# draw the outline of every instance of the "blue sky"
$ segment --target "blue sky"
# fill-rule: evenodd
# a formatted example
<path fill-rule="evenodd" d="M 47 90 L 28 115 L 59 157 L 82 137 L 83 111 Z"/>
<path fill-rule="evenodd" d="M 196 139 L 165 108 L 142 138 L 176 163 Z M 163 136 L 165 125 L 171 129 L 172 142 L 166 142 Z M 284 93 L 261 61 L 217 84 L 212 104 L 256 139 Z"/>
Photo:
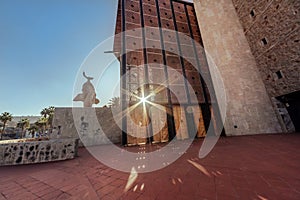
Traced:
<path fill-rule="evenodd" d="M 24 1 L 20 0 L 0 0 L 0 7 L 0 89 L 0 113 L 6 111 L 16 115 L 38 115 L 42 108 L 50 106 L 64 107 L 68 107 L 72 106 L 73 92 L 74 85 L 77 74 L 82 63 L 86 57 L 96 46 L 107 38 L 113 35 L 115 27 L 117 0 L 28 0 Z M 108 85 L 114 82 L 118 79 L 119 75 L 118 63 L 114 62 L 106 73 L 106 80 L 101 80 L 100 84 L 104 82 L 109 81 Z M 101 102 L 100 106 L 107 103 L 108 99 L 112 97 L 111 90 L 107 85 L 98 91 L 99 87 L 97 86 L 97 95 Z M 98 68 L 104 67 L 99 63 Z"/>
<path fill-rule="evenodd" d="M 86 58 L 95 47 L 114 34 L 117 8 L 117 0 L 20 0 L 0 0 L 0 113 L 9 112 L 16 116 L 25 115 L 38 115 L 43 108 L 50 106 L 61 107 L 82 106 L 81 103 L 73 103 L 72 98 L 81 91 L 81 86 L 85 80 L 82 77 L 80 67 Z M 100 80 L 96 77 L 93 82 L 96 88 L 97 97 L 102 101 L 98 106 L 103 106 L 113 97 L 118 95 L 114 90 L 115 84 L 119 79 L 119 63 L 115 60 L 112 64 L 108 65 L 111 60 L 115 59 L 113 55 L 102 54 L 104 51 L 112 49 L 113 40 L 110 40 L 95 51 L 99 53 L 88 61 L 88 66 L 85 70 L 89 76 L 100 76 L 101 73 L 105 72 Z M 74 85 L 76 86 L 74 94 Z"/>

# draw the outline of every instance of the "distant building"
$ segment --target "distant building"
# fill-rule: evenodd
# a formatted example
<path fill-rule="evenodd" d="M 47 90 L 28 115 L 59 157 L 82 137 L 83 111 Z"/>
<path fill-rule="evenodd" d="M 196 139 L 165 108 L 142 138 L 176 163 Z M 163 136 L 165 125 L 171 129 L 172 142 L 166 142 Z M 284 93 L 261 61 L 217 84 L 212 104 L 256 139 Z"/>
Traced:
<path fill-rule="evenodd" d="M 13 116 L 12 121 L 8 122 L 7 123 L 6 127 L 16 127 L 17 125 L 21 120 L 26 118 L 29 119 L 30 124 L 34 124 L 40 117 L 41 116 Z"/>

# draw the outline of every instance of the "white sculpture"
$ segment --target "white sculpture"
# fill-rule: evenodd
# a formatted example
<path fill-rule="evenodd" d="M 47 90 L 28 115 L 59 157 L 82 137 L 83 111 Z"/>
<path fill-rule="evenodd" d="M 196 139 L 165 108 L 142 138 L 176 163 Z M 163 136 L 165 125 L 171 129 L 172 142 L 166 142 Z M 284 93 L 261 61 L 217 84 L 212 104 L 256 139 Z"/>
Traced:
<path fill-rule="evenodd" d="M 97 104 L 101 101 L 100 100 L 96 98 L 95 88 L 91 82 L 92 79 L 93 81 L 93 77 L 90 77 L 86 76 L 85 72 L 83 72 L 83 76 L 88 80 L 83 84 L 82 89 L 82 93 L 78 94 L 73 100 L 74 101 L 82 101 L 84 103 L 84 107 L 92 107 L 93 104 Z"/>

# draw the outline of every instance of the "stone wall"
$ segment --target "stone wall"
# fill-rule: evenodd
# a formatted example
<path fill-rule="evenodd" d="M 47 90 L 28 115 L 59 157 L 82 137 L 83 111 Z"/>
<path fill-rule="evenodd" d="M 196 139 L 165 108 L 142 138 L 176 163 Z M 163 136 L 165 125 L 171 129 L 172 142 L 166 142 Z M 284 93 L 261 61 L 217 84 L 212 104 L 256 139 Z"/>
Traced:
<path fill-rule="evenodd" d="M 39 141 L 34 141 L 18 140 L 0 141 L 0 166 L 5 165 L 9 165 L 30 164 L 47 162 L 63 160 L 72 159 L 77 155 L 78 141 L 79 140 L 72 138 L 68 139 L 58 139 Z"/>
<path fill-rule="evenodd" d="M 52 124 L 56 131 L 54 131 L 53 136 L 56 137 L 58 131 L 59 138 L 68 138 L 73 137 L 81 139 L 80 145 L 85 145 L 87 146 L 92 145 L 96 145 L 116 143 L 121 143 L 121 131 L 119 127 L 115 122 L 112 113 L 111 109 L 107 107 L 103 107 L 101 108 L 55 108 L 55 112 Z"/>
<path fill-rule="evenodd" d="M 257 62 L 259 70 L 268 92 L 271 97 L 276 97 L 300 90 L 300 18 L 300 0 L 295 0 L 232 0 L 254 56 Z"/>
<path fill-rule="evenodd" d="M 277 133 L 282 131 L 264 84 L 262 80 L 254 57 L 252 53 L 237 15 L 235 9 L 231 0 L 214 1 L 204 0 L 195 0 L 194 2 L 204 46 L 209 57 L 210 56 L 217 66 L 223 79 L 227 97 L 227 109 L 225 125 L 226 135 L 243 135 L 267 133 Z M 214 87 L 217 87 L 218 80 L 213 77 Z M 218 99 L 219 102 L 225 99 Z"/>

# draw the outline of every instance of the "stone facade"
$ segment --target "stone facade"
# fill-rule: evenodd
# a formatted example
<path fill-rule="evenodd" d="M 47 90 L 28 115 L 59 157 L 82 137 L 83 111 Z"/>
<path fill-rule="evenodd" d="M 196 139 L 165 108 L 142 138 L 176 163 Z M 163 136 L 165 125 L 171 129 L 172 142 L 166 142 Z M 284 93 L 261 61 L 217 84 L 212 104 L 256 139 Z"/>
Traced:
<path fill-rule="evenodd" d="M 225 86 L 227 98 L 227 109 L 225 125 L 226 135 L 243 135 L 267 133 L 274 133 L 283 132 L 277 118 L 270 99 L 266 90 L 265 85 L 261 78 L 255 59 L 251 51 L 242 26 L 241 25 L 233 4 L 231 0 L 214 1 L 204 0 L 194 0 L 197 15 L 205 49 L 208 55 L 213 59 L 219 70 Z M 214 87 L 216 87 L 218 80 L 213 79 Z"/>
<path fill-rule="evenodd" d="M 115 122 L 112 113 L 111 109 L 107 107 L 103 107 L 101 108 L 56 108 L 52 124 L 55 130 L 53 136 L 59 135 L 60 138 L 73 138 L 73 137 L 81 139 L 80 145 L 94 145 L 103 144 L 120 143 L 121 137 L 121 131 L 119 127 Z"/>
<path fill-rule="evenodd" d="M 67 139 L 62 139 L 38 141 L 15 140 L 3 141 L 0 142 L 0 166 L 5 165 L 11 165 L 30 164 L 47 162 L 63 160 L 72 159 L 77 155 L 78 140 L 73 138 Z"/>
<path fill-rule="evenodd" d="M 240 0 L 232 0 L 254 56 L 257 62 L 257 65 L 268 92 L 271 97 L 276 97 L 300 90 L 300 17 L 300 1 L 294 0 L 252 0 L 248 1 Z"/>

